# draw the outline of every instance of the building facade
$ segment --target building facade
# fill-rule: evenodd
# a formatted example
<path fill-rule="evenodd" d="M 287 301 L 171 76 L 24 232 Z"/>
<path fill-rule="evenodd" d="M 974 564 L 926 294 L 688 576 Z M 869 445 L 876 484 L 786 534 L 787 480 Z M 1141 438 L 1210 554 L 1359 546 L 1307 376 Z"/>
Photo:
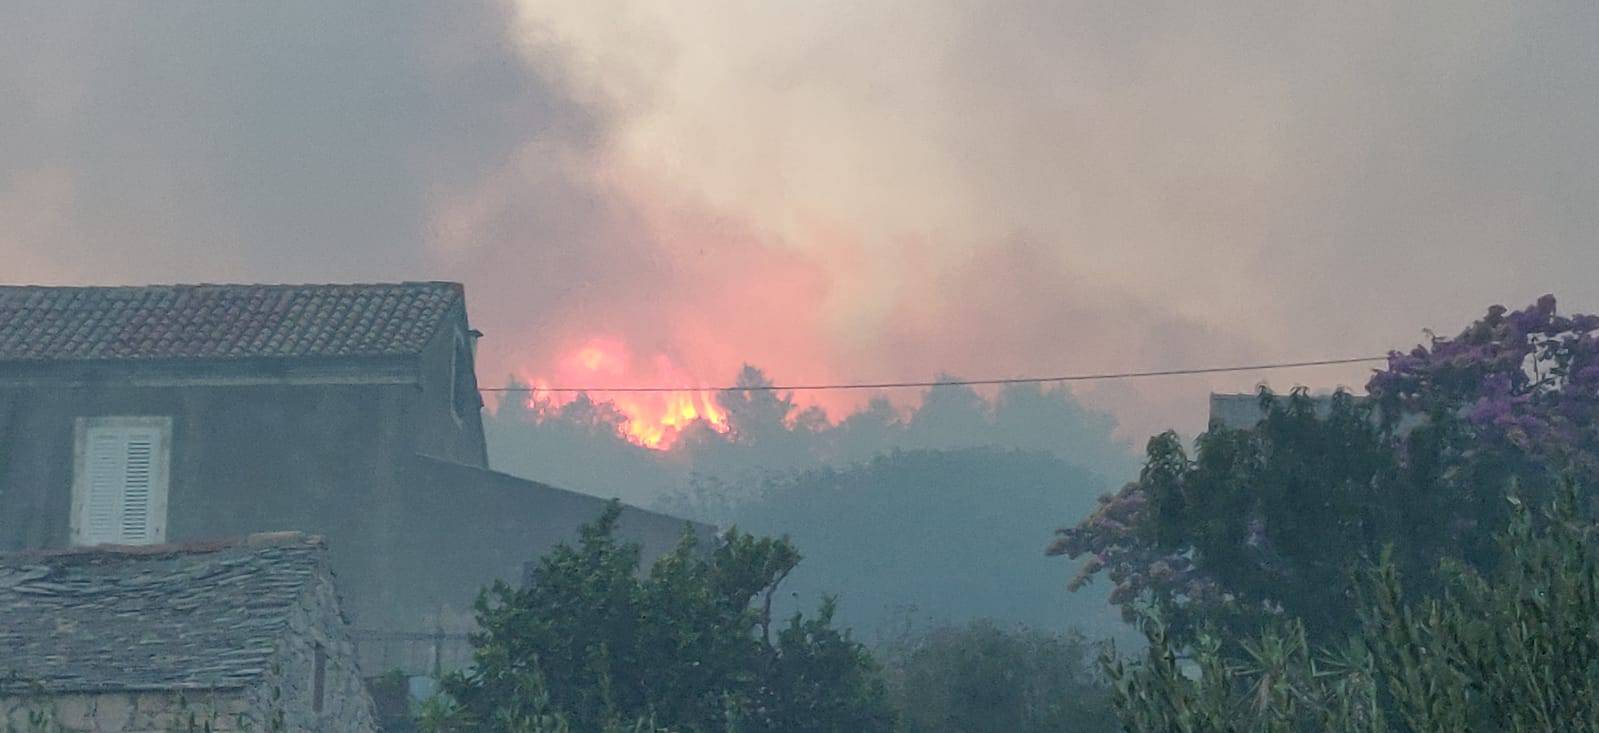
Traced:
<path fill-rule="evenodd" d="M 600 513 L 604 501 L 489 470 L 474 365 L 475 332 L 468 322 L 464 290 L 459 284 L 430 282 L 374 285 L 215 285 L 101 288 L 0 287 L 0 551 L 192 541 L 287 529 L 323 535 L 353 624 L 377 633 L 428 630 L 466 615 L 477 590 L 496 579 L 516 580 L 523 565 Z M 622 530 L 652 554 L 671 548 L 685 528 L 681 520 L 628 507 Z"/>

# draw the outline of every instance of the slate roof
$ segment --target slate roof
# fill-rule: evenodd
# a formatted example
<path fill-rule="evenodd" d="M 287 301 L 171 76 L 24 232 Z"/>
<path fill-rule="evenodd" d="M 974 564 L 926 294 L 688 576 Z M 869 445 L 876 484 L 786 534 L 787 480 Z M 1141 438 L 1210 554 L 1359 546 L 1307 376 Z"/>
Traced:
<path fill-rule="evenodd" d="M 191 689 L 231 689 L 245 686 L 266 672 L 276 643 L 287 628 L 289 615 L 324 568 L 322 540 L 297 533 L 256 535 L 235 544 L 93 549 L 11 554 L 0 558 L 0 692 L 39 692 L 48 693 Z"/>
<path fill-rule="evenodd" d="M 452 307 L 464 298 L 461 284 L 441 282 L 410 282 L 393 284 L 335 285 L 191 285 L 116 287 L 0 286 L 0 362 L 351 357 L 401 356 L 420 353 Z"/>

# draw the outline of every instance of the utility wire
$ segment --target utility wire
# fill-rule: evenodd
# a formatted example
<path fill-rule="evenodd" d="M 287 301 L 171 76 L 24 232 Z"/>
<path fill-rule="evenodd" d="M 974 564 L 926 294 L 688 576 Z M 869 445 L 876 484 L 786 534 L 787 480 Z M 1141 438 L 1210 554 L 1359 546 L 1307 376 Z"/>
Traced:
<path fill-rule="evenodd" d="M 712 387 L 694 386 L 667 387 L 661 386 L 639 387 L 515 387 L 479 388 L 482 392 L 619 393 L 657 393 L 691 391 L 810 391 L 921 388 L 945 386 L 970 386 L 1056 383 L 1112 380 L 1270 370 L 1353 364 L 1385 361 L 1388 356 L 1374 356 L 1230 366 L 1143 371 L 1080 374 L 1059 376 L 858 383 L 739 386 Z"/>

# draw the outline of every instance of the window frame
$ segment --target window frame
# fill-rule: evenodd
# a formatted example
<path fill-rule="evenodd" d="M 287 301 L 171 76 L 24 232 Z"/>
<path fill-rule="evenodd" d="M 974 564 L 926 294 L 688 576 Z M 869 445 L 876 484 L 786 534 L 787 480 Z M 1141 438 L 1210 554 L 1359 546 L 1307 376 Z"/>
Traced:
<path fill-rule="evenodd" d="M 89 439 L 91 431 L 99 429 L 130 430 L 154 430 L 158 436 L 158 444 L 153 451 L 151 466 L 148 535 L 143 541 L 130 544 L 148 545 L 161 544 L 166 541 L 173 441 L 173 421 L 171 417 L 155 416 L 81 416 L 74 420 L 74 444 L 72 474 L 72 496 L 70 520 L 70 543 L 74 546 L 93 546 L 85 540 L 87 532 Z"/>
<path fill-rule="evenodd" d="M 451 414 L 458 425 L 465 425 L 468 420 L 472 419 L 474 413 L 480 417 L 483 403 L 481 396 L 476 389 L 474 342 L 469 334 L 458 329 L 454 335 L 450 360 L 449 378 L 450 382 L 449 396 Z"/>
<path fill-rule="evenodd" d="M 313 713 L 320 715 L 325 712 L 327 679 L 328 655 L 325 645 L 319 641 L 313 641 L 312 700 Z"/>

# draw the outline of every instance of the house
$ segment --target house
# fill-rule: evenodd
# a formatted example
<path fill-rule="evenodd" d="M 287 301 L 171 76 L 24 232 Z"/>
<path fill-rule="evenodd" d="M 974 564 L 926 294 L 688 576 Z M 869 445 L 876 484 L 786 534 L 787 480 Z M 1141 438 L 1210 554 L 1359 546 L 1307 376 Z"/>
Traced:
<path fill-rule="evenodd" d="M 352 624 L 369 637 L 430 631 L 466 617 L 477 591 L 496 579 L 516 580 L 523 563 L 568 538 L 602 510 L 601 499 L 494 472 L 488 465 L 473 357 L 478 334 L 469 323 L 463 286 L 439 281 L 364 285 L 201 285 L 130 287 L 0 287 L 0 551 L 117 544 L 160 544 L 291 528 L 324 536 Z M 682 520 L 629 507 L 623 511 L 622 532 L 652 556 L 672 548 L 685 528 Z"/>
<path fill-rule="evenodd" d="M 1209 415 L 1208 424 L 1234 430 L 1254 429 L 1266 415 L 1261 403 L 1261 396 L 1256 393 L 1211 393 L 1209 397 Z M 1318 415 L 1325 415 L 1330 410 L 1331 404 L 1329 398 L 1314 398 Z"/>
<path fill-rule="evenodd" d="M 0 556 L 0 683 L 0 724 L 14 730 L 131 732 L 193 730 L 375 731 L 373 706 L 358 671 L 320 539 L 290 532 L 252 536 L 237 542 L 48 550 Z"/>
<path fill-rule="evenodd" d="M 1211 393 L 1209 401 L 1209 425 L 1235 430 L 1254 429 L 1266 415 L 1259 394 Z M 1414 413 L 1401 413 L 1394 426 L 1396 434 L 1405 435 L 1426 422 L 1425 416 Z M 1331 413 L 1333 398 L 1332 393 L 1309 394 L 1316 416 L 1324 419 Z M 1363 394 L 1353 394 L 1349 396 L 1357 405 L 1365 403 L 1371 398 Z M 1372 419 L 1380 423 L 1383 417 L 1381 408 L 1373 408 Z M 1278 395 L 1278 400 L 1286 400 L 1288 395 Z"/>
<path fill-rule="evenodd" d="M 1266 417 L 1259 393 L 1211 393 L 1209 401 L 1209 423 L 1230 429 L 1254 429 L 1260 421 Z M 1333 395 L 1329 393 L 1308 395 L 1317 416 L 1324 418 L 1331 412 Z M 1351 395 L 1352 399 L 1358 403 L 1366 399 L 1365 395 Z M 1290 395 L 1286 393 L 1276 396 L 1283 405 Z"/>

